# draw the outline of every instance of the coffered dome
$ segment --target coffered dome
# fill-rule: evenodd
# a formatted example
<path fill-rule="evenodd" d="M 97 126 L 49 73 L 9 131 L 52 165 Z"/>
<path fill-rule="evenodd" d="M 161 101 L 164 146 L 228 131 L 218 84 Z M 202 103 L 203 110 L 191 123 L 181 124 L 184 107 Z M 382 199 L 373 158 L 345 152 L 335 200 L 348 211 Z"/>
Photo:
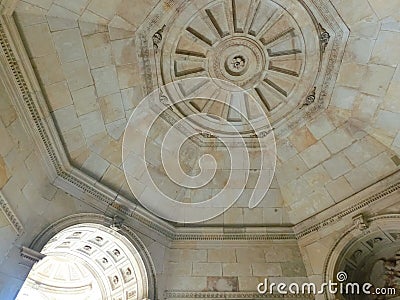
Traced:
<path fill-rule="evenodd" d="M 29 299 L 51 299 L 98 299 L 102 297 L 99 286 L 94 276 L 82 263 L 60 256 L 53 256 L 51 257 L 45 257 L 40 264 L 34 265 L 29 277 L 27 283 L 23 288 L 18 296 L 18 300 Z"/>
<path fill-rule="evenodd" d="M 244 89 L 260 103 L 272 122 L 277 122 L 302 104 L 308 93 L 314 85 L 320 63 L 318 33 L 311 17 L 300 3 L 280 1 L 226 1 L 217 0 L 184 3 L 159 34 L 163 35 L 164 41 L 156 67 L 160 69 L 161 83 L 165 84 L 186 78 L 203 77 L 228 81 Z M 224 105 L 214 101 L 210 102 L 203 99 L 192 99 L 179 107 L 184 116 L 193 113 L 206 113 L 220 116 L 231 122 L 239 122 L 243 119 L 253 120 L 261 116 L 260 110 L 245 99 L 237 99 L 233 94 L 221 93 L 218 81 L 213 84 L 204 84 L 189 92 L 181 88 L 186 97 L 197 90 L 215 90 L 214 96 L 228 105 Z M 233 107 L 239 107 L 243 116 L 239 116 Z"/>

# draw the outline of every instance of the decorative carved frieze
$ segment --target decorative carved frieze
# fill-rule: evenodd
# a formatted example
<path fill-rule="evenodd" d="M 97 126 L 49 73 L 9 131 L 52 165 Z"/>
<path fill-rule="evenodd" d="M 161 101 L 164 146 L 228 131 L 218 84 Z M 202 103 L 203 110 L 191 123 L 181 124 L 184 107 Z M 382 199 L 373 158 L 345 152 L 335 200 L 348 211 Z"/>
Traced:
<path fill-rule="evenodd" d="M 19 236 L 23 234 L 24 230 L 23 226 L 21 222 L 16 215 L 10 206 L 2 193 L 0 191 L 0 208 L 13 228 L 17 234 Z"/>
<path fill-rule="evenodd" d="M 386 197 L 394 193 L 400 189 L 400 182 L 388 186 L 389 187 L 380 192 L 379 192 L 368 197 L 351 206 L 344 209 L 332 216 L 309 227 L 309 228 L 302 230 L 296 234 L 297 238 L 301 238 L 307 235 L 318 231 L 327 226 L 337 222 L 344 217 L 352 214 L 372 204 L 377 201 Z"/>
<path fill-rule="evenodd" d="M 256 292 L 214 292 L 210 291 L 208 292 L 174 291 L 166 291 L 164 295 L 166 299 L 267 299 L 265 300 L 274 299 L 284 299 L 303 300 L 314 299 L 313 295 L 310 294 L 306 295 L 302 295 L 288 294 L 284 295 L 276 294 L 270 294 L 262 295 Z"/>

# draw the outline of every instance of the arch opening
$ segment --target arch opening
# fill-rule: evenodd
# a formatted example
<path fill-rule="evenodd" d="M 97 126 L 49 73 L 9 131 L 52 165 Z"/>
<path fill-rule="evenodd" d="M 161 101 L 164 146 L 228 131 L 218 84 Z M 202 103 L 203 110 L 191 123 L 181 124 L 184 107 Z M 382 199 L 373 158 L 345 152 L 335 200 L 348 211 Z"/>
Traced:
<path fill-rule="evenodd" d="M 40 252 L 46 256 L 33 266 L 16 299 L 18 300 L 31 299 L 102 299 L 123 300 L 148 299 L 148 277 L 144 263 L 138 251 L 129 240 L 114 230 L 99 224 L 85 223 L 68 227 L 62 230 L 50 239 Z"/>
<path fill-rule="evenodd" d="M 341 295 L 326 293 L 326 299 L 365 300 L 400 300 L 400 292 L 400 215 L 396 214 L 384 215 L 376 216 L 369 219 L 363 219 L 361 226 L 357 223 L 342 236 L 331 250 L 324 269 L 325 281 L 332 280 L 338 284 L 343 284 L 345 287 Z M 360 289 L 366 284 L 371 286 L 367 288 L 370 294 L 365 293 Z M 360 290 L 354 293 L 354 284 L 358 284 Z"/>

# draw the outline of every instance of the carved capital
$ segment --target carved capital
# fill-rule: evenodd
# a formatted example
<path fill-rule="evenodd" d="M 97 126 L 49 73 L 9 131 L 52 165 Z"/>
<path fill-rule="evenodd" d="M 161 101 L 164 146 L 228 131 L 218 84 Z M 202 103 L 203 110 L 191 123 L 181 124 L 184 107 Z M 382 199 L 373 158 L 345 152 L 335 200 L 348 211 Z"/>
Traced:
<path fill-rule="evenodd" d="M 116 231 L 119 231 L 122 227 L 122 225 L 124 221 L 121 217 L 115 215 L 113 218 L 112 225 L 111 223 L 110 228 Z"/>
<path fill-rule="evenodd" d="M 45 257 L 46 255 L 31 249 L 23 246 L 21 249 L 21 253 L 20 253 L 22 258 L 33 262 L 35 263 L 39 261 Z"/>

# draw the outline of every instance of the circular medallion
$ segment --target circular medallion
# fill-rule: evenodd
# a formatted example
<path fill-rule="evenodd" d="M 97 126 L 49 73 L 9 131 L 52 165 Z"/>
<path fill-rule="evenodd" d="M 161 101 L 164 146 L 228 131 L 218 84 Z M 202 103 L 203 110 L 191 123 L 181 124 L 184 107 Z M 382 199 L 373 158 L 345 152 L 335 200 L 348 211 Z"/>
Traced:
<path fill-rule="evenodd" d="M 159 64 L 161 84 L 166 84 L 188 78 L 201 77 L 208 78 L 215 83 L 215 91 L 207 84 L 211 96 L 221 97 L 220 90 L 225 88 L 217 84 L 222 80 L 236 85 L 250 93 L 261 105 L 267 114 L 272 124 L 295 112 L 313 87 L 318 73 L 320 61 L 318 33 L 311 17 L 298 0 L 262 0 L 258 1 L 218 0 L 186 1 L 167 24 L 164 32 Z M 220 117 L 236 124 L 242 124 L 244 118 L 239 117 L 229 108 L 224 108 L 219 104 L 194 100 L 178 106 L 179 111 L 185 116 L 199 112 Z M 234 95 L 224 95 L 222 100 L 239 108 L 248 120 L 258 119 L 262 114 L 247 103 L 246 99 L 236 100 Z M 181 89 L 180 93 L 186 98 L 191 93 L 195 94 L 202 86 Z"/>
<path fill-rule="evenodd" d="M 242 88 L 246 89 L 250 88 L 259 81 L 262 80 L 263 71 L 265 67 L 266 60 L 265 55 L 260 45 L 259 45 L 254 41 L 245 37 L 237 36 L 221 41 L 210 54 L 209 67 L 209 73 L 212 78 L 216 78 L 234 83 Z"/>

